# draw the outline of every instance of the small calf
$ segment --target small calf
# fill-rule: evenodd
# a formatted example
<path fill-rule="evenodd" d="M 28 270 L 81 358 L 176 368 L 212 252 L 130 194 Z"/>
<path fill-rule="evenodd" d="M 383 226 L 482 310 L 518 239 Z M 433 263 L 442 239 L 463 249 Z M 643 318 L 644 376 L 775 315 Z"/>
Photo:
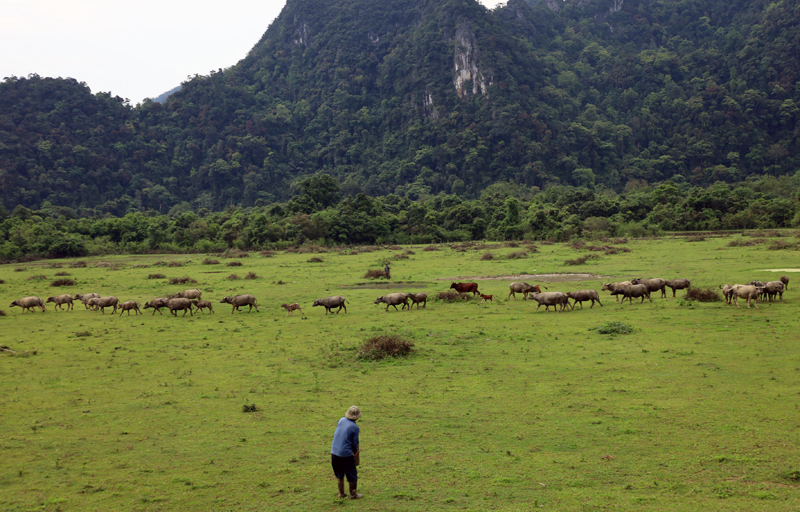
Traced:
<path fill-rule="evenodd" d="M 493 303 L 493 295 L 490 295 L 480 294 L 480 296 L 482 299 L 481 303 L 488 301 L 492 301 Z"/>
<path fill-rule="evenodd" d="M 298 310 L 303 314 L 301 307 L 298 303 L 284 304 L 286 303 L 280 305 L 283 308 L 287 311 L 287 318 L 291 313 L 292 317 L 295 310 Z"/>
<path fill-rule="evenodd" d="M 127 311 L 129 317 L 131 309 L 135 311 L 135 314 L 142 314 L 140 310 L 136 301 L 127 301 L 118 306 L 118 309 L 121 311 L 120 316 Z"/>
<path fill-rule="evenodd" d="M 199 310 L 204 313 L 203 309 L 208 308 L 212 314 L 214 312 L 213 309 L 212 304 L 210 301 L 204 300 L 200 300 L 194 299 L 193 301 L 192 299 L 192 304 Z"/>

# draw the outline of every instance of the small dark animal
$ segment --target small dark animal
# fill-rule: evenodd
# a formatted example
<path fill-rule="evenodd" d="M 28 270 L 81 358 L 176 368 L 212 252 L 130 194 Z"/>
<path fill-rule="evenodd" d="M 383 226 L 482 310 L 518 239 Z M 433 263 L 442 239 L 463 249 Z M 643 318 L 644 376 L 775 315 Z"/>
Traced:
<path fill-rule="evenodd" d="M 488 301 L 494 302 L 493 301 L 493 297 L 492 295 L 488 295 L 480 294 L 480 296 L 482 299 L 481 303 Z"/>
<path fill-rule="evenodd" d="M 295 310 L 299 310 L 302 314 L 304 314 L 302 310 L 300 305 L 297 303 L 293 303 L 289 304 L 281 304 L 281 308 L 282 306 L 287 312 L 287 318 L 291 313 L 292 317 Z"/>
<path fill-rule="evenodd" d="M 788 290 L 788 285 L 789 279 L 785 274 L 783 277 L 782 275 L 779 279 L 784 285 L 786 290 Z"/>

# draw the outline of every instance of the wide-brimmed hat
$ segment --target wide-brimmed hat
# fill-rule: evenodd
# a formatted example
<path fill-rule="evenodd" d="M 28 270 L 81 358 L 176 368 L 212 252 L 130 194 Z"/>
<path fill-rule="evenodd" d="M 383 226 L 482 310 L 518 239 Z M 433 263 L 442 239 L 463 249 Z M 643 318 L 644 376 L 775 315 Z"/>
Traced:
<path fill-rule="evenodd" d="M 362 414 L 360 410 L 357 406 L 352 406 L 346 411 L 345 416 L 346 418 L 354 421 L 359 419 L 360 418 Z"/>

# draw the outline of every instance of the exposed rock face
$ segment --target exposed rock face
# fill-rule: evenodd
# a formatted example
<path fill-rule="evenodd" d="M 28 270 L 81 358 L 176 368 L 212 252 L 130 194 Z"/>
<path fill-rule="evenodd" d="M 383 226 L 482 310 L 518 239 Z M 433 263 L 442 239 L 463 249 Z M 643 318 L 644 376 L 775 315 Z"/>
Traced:
<path fill-rule="evenodd" d="M 305 20 L 301 20 L 295 15 L 294 22 L 297 27 L 295 34 L 295 38 L 293 42 L 296 44 L 300 44 L 306 46 L 308 46 L 310 35 L 310 29 L 308 24 Z"/>
<path fill-rule="evenodd" d="M 480 94 L 485 95 L 487 92 L 487 81 L 478 66 L 479 52 L 475 35 L 467 23 L 463 22 L 456 31 L 454 39 L 454 86 L 459 97 L 463 98 L 472 95 Z M 471 82 L 471 89 L 466 86 Z M 491 86 L 491 77 L 488 83 Z"/>

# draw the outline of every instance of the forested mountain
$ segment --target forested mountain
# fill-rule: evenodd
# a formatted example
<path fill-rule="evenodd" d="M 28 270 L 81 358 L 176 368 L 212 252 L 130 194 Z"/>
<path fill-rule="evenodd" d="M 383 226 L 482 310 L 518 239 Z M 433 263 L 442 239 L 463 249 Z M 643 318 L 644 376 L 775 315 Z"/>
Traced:
<path fill-rule="evenodd" d="M 344 196 L 394 194 L 412 199 L 444 193 L 475 199 L 490 184 L 509 181 L 527 188 L 564 185 L 617 191 L 667 180 L 699 186 L 744 180 L 751 176 L 793 174 L 798 168 L 800 8 L 794 1 L 694 0 L 514 0 L 490 12 L 474 0 L 288 0 L 286 7 L 244 59 L 228 69 L 189 80 L 162 104 L 149 101 L 135 108 L 108 94 L 93 94 L 78 81 L 37 77 L 7 78 L 0 86 L 0 192 L 5 208 L 69 207 L 87 215 L 94 213 L 118 215 L 150 209 L 165 213 L 178 204 L 197 210 L 269 204 L 291 198 L 300 179 L 321 172 L 336 178 Z"/>

